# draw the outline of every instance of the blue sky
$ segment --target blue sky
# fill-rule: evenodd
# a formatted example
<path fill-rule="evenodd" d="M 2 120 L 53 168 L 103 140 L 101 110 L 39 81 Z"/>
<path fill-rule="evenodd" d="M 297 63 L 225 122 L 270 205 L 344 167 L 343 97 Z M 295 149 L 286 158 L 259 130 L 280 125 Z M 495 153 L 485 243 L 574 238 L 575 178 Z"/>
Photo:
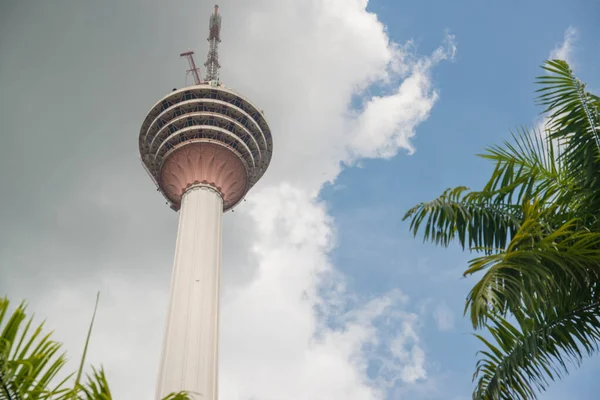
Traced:
<path fill-rule="evenodd" d="M 577 33 L 571 52 L 575 71 L 592 91 L 600 86 L 600 30 L 593 16 L 600 14 L 600 3 L 588 1 L 558 2 L 483 2 L 471 1 L 449 2 L 428 1 L 416 2 L 372 1 L 368 6 L 387 26 L 391 39 L 401 42 L 412 39 L 421 51 L 428 51 L 438 45 L 441 36 L 446 30 L 457 36 L 458 50 L 455 60 L 435 70 L 433 76 L 441 95 L 428 120 L 419 126 L 414 143 L 417 152 L 409 156 L 401 154 L 389 160 L 368 160 L 359 167 L 345 169 L 334 184 L 325 188 L 320 195 L 329 205 L 336 222 L 338 247 L 332 252 L 333 263 L 348 274 L 352 287 L 366 295 L 383 292 L 397 286 L 410 297 L 412 307 L 428 306 L 421 332 L 433 374 L 449 373 L 452 378 L 444 381 L 444 398 L 468 398 L 472 389 L 471 377 L 480 345 L 471 335 L 472 329 L 468 320 L 463 317 L 464 299 L 475 280 L 461 277 L 471 255 L 455 245 L 445 250 L 411 236 L 402 217 L 409 208 L 421 201 L 431 200 L 447 188 L 463 185 L 473 188 L 481 187 L 491 172 L 492 164 L 475 156 L 488 146 L 509 139 L 510 131 L 520 126 L 533 126 L 542 109 L 534 104 L 534 78 L 542 73 L 540 66 L 554 48 L 563 44 L 566 29 L 573 27 Z M 595 399 L 600 386 L 594 376 L 600 372 L 600 360 L 590 359 L 559 383 L 553 383 L 543 399 Z M 440 305 L 450 311 L 453 323 L 440 329 L 434 317 L 435 309 Z M 437 393 L 423 398 L 432 399 L 443 398 Z"/>
<path fill-rule="evenodd" d="M 461 277 L 470 255 L 456 247 L 438 248 L 412 237 L 401 217 L 412 206 L 459 184 L 479 188 L 492 170 L 490 164 L 474 156 L 486 147 L 509 138 L 511 129 L 536 124 L 541 110 L 534 103 L 534 80 L 548 55 L 561 47 L 573 62 L 576 74 L 596 93 L 600 92 L 600 29 L 597 25 L 600 4 L 595 0 L 507 2 L 456 1 L 326 0 L 224 0 L 220 2 L 223 24 L 220 60 L 222 81 L 263 108 L 274 136 L 274 155 L 268 171 L 236 211 L 223 219 L 223 287 L 221 315 L 220 399 L 225 400 L 462 400 L 470 398 L 478 344 L 467 321 L 462 317 L 464 300 L 475 279 Z M 138 162 L 137 138 L 140 124 L 151 106 L 174 87 L 184 86 L 186 65 L 178 53 L 194 48 L 200 65 L 206 52 L 207 19 L 214 4 L 195 0 L 160 1 L 118 0 L 93 1 L 57 0 L 23 0 L 0 3 L 0 235 L 0 292 L 15 300 L 27 299 L 36 315 L 47 320 L 75 360 L 79 353 L 97 290 L 103 292 L 89 355 L 90 364 L 105 366 L 116 398 L 152 398 L 162 339 L 178 216 L 167 208 Z M 550 389 L 543 399 L 595 399 L 600 358 L 595 358 Z M 576 34 L 565 42 L 566 31 Z"/>

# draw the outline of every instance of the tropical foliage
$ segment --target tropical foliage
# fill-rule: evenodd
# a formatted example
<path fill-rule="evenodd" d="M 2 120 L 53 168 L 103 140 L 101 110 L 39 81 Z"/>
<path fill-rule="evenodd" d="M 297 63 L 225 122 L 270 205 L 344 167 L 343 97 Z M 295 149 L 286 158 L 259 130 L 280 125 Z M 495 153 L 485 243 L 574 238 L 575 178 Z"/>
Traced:
<path fill-rule="evenodd" d="M 585 356 L 596 353 L 600 339 L 600 98 L 585 91 L 585 85 L 575 77 L 568 64 L 560 60 L 550 60 L 543 67 L 547 75 L 537 78 L 539 99 L 547 118 L 544 131 L 520 129 L 513 134 L 513 141 L 489 148 L 482 156 L 496 164 L 491 176 L 482 190 L 474 191 L 461 187 L 447 190 L 435 200 L 418 204 L 403 217 L 411 221 L 410 229 L 416 236 L 420 231 L 426 240 L 445 246 L 456 240 L 464 248 L 476 251 L 479 255 L 470 261 L 465 275 L 480 274 L 481 278 L 468 294 L 465 313 L 469 315 L 475 329 L 484 329 L 488 334 L 476 336 L 485 344 L 473 378 L 477 381 L 473 397 L 484 400 L 507 399 L 532 399 L 547 388 L 549 382 L 564 375 L 571 364 L 579 365 Z"/>
<path fill-rule="evenodd" d="M 79 369 L 76 373 L 69 374 L 64 371 L 66 360 L 65 354 L 61 350 L 61 344 L 51 339 L 51 333 L 45 333 L 44 324 L 34 325 L 32 317 L 27 317 L 25 304 L 21 304 L 10 313 L 10 304 L 7 298 L 0 298 L 0 400 L 113 400 L 103 369 L 92 369 L 92 374 L 86 376 L 86 381 L 81 383 L 85 359 L 95 316 L 96 310 L 92 319 Z M 169 395 L 163 400 L 190 400 L 185 392 Z"/>

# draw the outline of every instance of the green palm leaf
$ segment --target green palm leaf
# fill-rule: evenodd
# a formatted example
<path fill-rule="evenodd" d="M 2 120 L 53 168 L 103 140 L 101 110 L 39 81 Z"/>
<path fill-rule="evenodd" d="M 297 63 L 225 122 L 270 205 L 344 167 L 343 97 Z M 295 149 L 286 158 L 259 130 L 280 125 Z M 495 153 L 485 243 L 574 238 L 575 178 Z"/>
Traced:
<path fill-rule="evenodd" d="M 506 399 L 533 399 L 553 380 L 565 375 L 569 363 L 579 364 L 585 355 L 595 353 L 600 341 L 600 309 L 598 288 L 600 283 L 600 99 L 584 90 L 586 86 L 577 79 L 563 60 L 546 61 L 544 68 L 551 75 L 539 77 L 537 82 L 542 85 L 539 100 L 549 115 L 544 134 L 520 129 L 511 141 L 490 148 L 481 156 L 496 163 L 489 181 L 481 191 L 470 191 L 464 187 L 448 190 L 432 202 L 419 204 L 407 212 L 404 219 L 411 218 L 410 230 L 416 235 L 422 228 L 424 239 L 446 246 L 456 238 L 462 246 L 484 251 L 484 255 L 471 260 L 465 275 L 481 273 L 482 277 L 468 295 L 465 310 L 476 329 L 486 328 L 491 337 L 478 336 L 485 345 L 474 378 L 478 380 L 473 399 L 487 400 Z"/>
<path fill-rule="evenodd" d="M 540 93 L 539 102 L 546 107 L 545 112 L 549 113 L 549 120 L 546 126 L 550 132 L 550 137 L 557 140 L 564 145 L 564 151 L 562 155 L 570 175 L 587 187 L 599 188 L 600 182 L 596 173 L 599 169 L 600 163 L 599 157 L 600 153 L 600 99 L 596 96 L 585 91 L 585 85 L 575 77 L 568 64 L 561 60 L 553 60 L 547 62 L 543 68 L 553 75 L 538 77 L 537 82 L 544 86 L 537 91 Z"/>
<path fill-rule="evenodd" d="M 568 373 L 568 364 L 580 365 L 585 355 L 596 354 L 600 337 L 600 298 L 587 296 L 586 289 L 556 292 L 549 300 L 538 299 L 536 313 L 532 315 L 521 314 L 517 316 L 518 326 L 511 325 L 506 319 L 498 318 L 486 327 L 495 341 L 495 345 L 481 336 L 477 335 L 487 349 L 479 353 L 484 357 L 478 362 L 474 378 L 479 378 L 474 395 L 475 399 L 490 400 L 501 399 L 524 400 L 537 398 L 537 392 L 546 390 L 549 381 L 557 379 Z"/>
<path fill-rule="evenodd" d="M 0 400 L 112 400 L 111 392 L 103 369 L 92 368 L 92 374 L 88 375 L 85 383 L 81 385 L 80 381 L 98 305 L 99 298 L 98 294 L 94 311 L 85 343 L 84 350 L 77 374 L 71 374 L 65 377 L 57 383 L 53 383 L 61 373 L 66 361 L 64 354 L 60 353 L 61 344 L 51 340 L 51 333 L 43 333 L 44 323 L 34 328 L 32 322 L 34 318 L 27 318 L 25 305 L 21 304 L 9 315 L 10 302 L 5 298 L 0 298 Z M 192 400 L 186 391 L 167 396 L 164 400 Z M 68 388 L 66 383 L 75 375 L 74 387 Z"/>
<path fill-rule="evenodd" d="M 563 164 L 556 158 L 557 150 L 551 141 L 541 139 L 539 133 L 522 130 L 513 135 L 514 144 L 505 142 L 504 147 L 494 146 L 480 157 L 496 161 L 496 165 L 491 177 L 482 191 L 470 191 L 465 187 L 449 188 L 438 198 L 430 202 L 420 203 L 408 211 L 403 219 L 411 218 L 410 229 L 415 236 L 423 225 L 424 240 L 447 246 L 456 238 L 461 246 L 491 254 L 499 251 L 505 247 L 520 227 L 523 216 L 522 203 L 535 198 L 546 204 L 560 196 L 574 196 L 576 186 L 564 173 Z"/>
<path fill-rule="evenodd" d="M 164 398 L 163 400 L 192 400 L 192 399 L 187 392 L 183 391 L 182 391 L 178 393 L 173 393 Z"/>
<path fill-rule="evenodd" d="M 103 369 L 97 370 L 94 367 L 92 370 L 93 372 L 91 376 L 87 374 L 87 380 L 86 384 L 80 387 L 79 400 L 112 400 L 112 396 L 110 390 L 109 385 L 107 380 Z"/>
<path fill-rule="evenodd" d="M 0 386 L 1 390 L 0 399 L 23 400 L 40 400 L 51 399 L 58 391 L 49 389 L 50 384 L 60 371 L 66 361 L 63 354 L 59 353 L 61 345 L 50 339 L 50 333 L 42 336 L 43 324 L 32 330 L 32 319 L 27 320 L 24 303 L 17 307 L 7 319 L 10 302 L 5 298 L 0 298 Z"/>
<path fill-rule="evenodd" d="M 465 187 L 458 187 L 454 189 L 448 189 L 438 198 L 430 202 L 419 204 L 407 212 L 403 219 L 412 218 L 410 228 L 415 236 L 424 224 L 424 239 L 446 246 L 453 240 L 457 238 L 463 248 L 468 247 L 481 249 L 489 253 L 505 245 L 508 237 L 518 229 L 519 219 L 516 208 L 499 204 L 492 204 L 491 195 L 483 192 L 471 192 Z"/>
<path fill-rule="evenodd" d="M 599 280 L 600 268 L 588 268 L 592 265 L 600 265 L 600 233 L 577 229 L 577 220 L 571 220 L 554 230 L 548 232 L 548 228 L 543 222 L 543 213 L 535 213 L 536 207 L 535 203 L 528 207 L 535 211 L 527 210 L 525 219 L 520 229 L 509 244 L 506 251 L 496 254 L 477 258 L 470 261 L 470 267 L 464 274 L 472 274 L 482 271 L 486 271 L 468 295 L 466 307 L 469 312 L 474 327 L 478 328 L 485 324 L 488 318 L 497 315 L 504 315 L 508 312 L 516 313 L 525 309 L 529 311 L 536 310 L 538 298 L 546 298 L 566 286 L 586 287 L 591 283 Z"/>

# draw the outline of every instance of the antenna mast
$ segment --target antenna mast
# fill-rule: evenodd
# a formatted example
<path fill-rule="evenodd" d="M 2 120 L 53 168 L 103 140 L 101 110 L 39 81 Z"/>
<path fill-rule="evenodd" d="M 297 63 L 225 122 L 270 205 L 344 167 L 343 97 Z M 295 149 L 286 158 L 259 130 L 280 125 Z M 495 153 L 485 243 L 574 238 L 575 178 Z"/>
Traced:
<path fill-rule="evenodd" d="M 218 5 L 215 5 L 214 12 L 210 17 L 209 22 L 209 35 L 208 39 L 209 43 L 209 50 L 207 60 L 204 65 L 206 68 L 206 81 L 219 81 L 219 71 L 220 65 L 218 59 L 218 45 L 221 41 L 220 37 L 221 21 L 221 17 L 218 13 L 219 9 Z"/>
<path fill-rule="evenodd" d="M 187 76 L 191 73 L 194 79 L 195 86 L 201 84 L 201 82 L 199 74 L 199 70 L 200 70 L 196 65 L 193 56 L 194 52 L 193 51 L 189 51 L 180 54 L 180 57 L 186 57 L 188 61 L 190 68 L 190 69 L 186 71 L 186 82 L 187 80 Z M 186 84 L 187 86 L 187 81 Z"/>

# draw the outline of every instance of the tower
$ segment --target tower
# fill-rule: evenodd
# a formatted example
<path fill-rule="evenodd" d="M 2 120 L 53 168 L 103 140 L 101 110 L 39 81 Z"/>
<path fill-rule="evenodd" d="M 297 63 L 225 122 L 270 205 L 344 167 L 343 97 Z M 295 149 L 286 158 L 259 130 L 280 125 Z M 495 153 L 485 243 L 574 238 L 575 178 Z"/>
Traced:
<path fill-rule="evenodd" d="M 151 108 L 141 126 L 139 137 L 139 147 L 142 164 L 167 203 L 180 214 L 170 292 L 170 298 L 157 386 L 156 399 L 161 398 L 172 392 L 189 391 L 196 400 L 218 400 L 218 361 L 219 295 L 221 260 L 221 215 L 238 204 L 253 185 L 262 177 L 270 162 L 272 151 L 272 135 L 262 112 L 248 100 L 220 83 L 218 76 L 218 44 L 220 40 L 220 17 L 217 5 L 210 18 L 209 49 L 206 80 L 195 79 L 194 84 L 168 93 Z M 182 53 L 190 62 L 190 69 L 197 70 L 191 52 Z"/>

